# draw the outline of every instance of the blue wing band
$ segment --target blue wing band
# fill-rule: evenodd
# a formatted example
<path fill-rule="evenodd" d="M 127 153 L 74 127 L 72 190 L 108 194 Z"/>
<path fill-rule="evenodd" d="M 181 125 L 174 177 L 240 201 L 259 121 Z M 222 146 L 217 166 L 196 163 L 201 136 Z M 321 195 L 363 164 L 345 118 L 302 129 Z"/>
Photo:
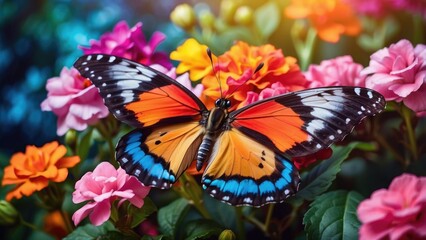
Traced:
<path fill-rule="evenodd" d="M 127 173 L 136 176 L 145 186 L 152 186 L 160 188 L 170 188 L 172 184 L 176 181 L 176 176 L 169 169 L 165 160 L 158 156 L 149 152 L 147 147 L 144 143 L 148 134 L 146 129 L 143 130 L 137 129 L 122 137 L 116 148 L 116 157 L 121 166 Z"/>
<path fill-rule="evenodd" d="M 281 164 L 277 164 L 277 171 L 270 176 L 265 176 L 256 180 L 252 178 L 237 176 L 221 176 L 223 177 L 213 179 L 206 175 L 202 178 L 203 187 L 211 196 L 228 204 L 235 205 L 262 206 L 269 203 L 280 202 L 297 192 L 300 181 L 300 178 L 297 170 L 292 163 L 285 158 L 277 154 L 274 159 Z"/>

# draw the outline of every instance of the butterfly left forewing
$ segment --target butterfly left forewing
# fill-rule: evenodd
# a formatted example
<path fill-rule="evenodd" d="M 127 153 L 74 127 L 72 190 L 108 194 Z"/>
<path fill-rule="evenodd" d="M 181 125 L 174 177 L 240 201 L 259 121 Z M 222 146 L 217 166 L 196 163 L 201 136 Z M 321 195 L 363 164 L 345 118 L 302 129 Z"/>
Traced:
<path fill-rule="evenodd" d="M 296 192 L 300 181 L 297 169 L 283 156 L 274 152 L 265 146 L 242 133 L 235 128 L 223 131 L 217 139 L 210 159 L 202 178 L 203 188 L 214 198 L 232 205 L 262 206 L 268 203 L 281 202 L 288 197 Z"/>
<path fill-rule="evenodd" d="M 325 87 L 294 92 L 263 100 L 230 113 L 230 126 L 239 130 L 248 136 L 264 144 L 270 148 L 291 157 L 309 155 L 327 147 L 333 143 L 342 140 L 363 118 L 377 114 L 384 109 L 385 101 L 382 95 L 370 89 L 357 87 Z"/>
<path fill-rule="evenodd" d="M 164 74 L 149 67 L 126 59 L 110 55 L 96 54 L 81 56 L 75 63 L 74 67 L 80 72 L 83 77 L 90 79 L 93 84 L 99 89 L 100 94 L 109 110 L 117 119 L 134 127 L 145 127 L 157 125 L 164 125 L 173 124 L 179 122 L 189 122 L 195 120 L 200 120 L 202 112 L 206 110 L 204 104 L 190 91 L 173 79 Z"/>

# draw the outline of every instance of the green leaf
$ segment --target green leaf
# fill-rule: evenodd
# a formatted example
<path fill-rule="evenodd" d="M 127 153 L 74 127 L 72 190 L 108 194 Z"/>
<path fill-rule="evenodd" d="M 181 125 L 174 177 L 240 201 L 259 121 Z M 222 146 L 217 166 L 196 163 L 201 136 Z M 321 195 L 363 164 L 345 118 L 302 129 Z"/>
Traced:
<path fill-rule="evenodd" d="M 181 219 L 185 216 L 188 211 L 190 206 L 186 199 L 180 198 L 166 206 L 161 208 L 158 212 L 158 218 L 159 228 L 162 233 L 167 236 L 174 238 L 176 235 L 176 229 L 179 224 Z"/>
<path fill-rule="evenodd" d="M 315 199 L 315 201 L 311 203 L 310 208 L 306 213 L 303 220 L 303 224 L 305 225 L 305 231 L 307 235 L 307 239 L 343 239 L 347 240 L 352 239 L 358 239 L 358 230 L 360 226 L 360 223 L 357 217 L 356 210 L 359 203 L 363 198 L 359 193 L 352 191 L 348 192 L 343 190 L 335 191 L 324 194 Z"/>
<path fill-rule="evenodd" d="M 279 25 L 281 16 L 280 12 L 280 8 L 277 3 L 273 1 L 269 1 L 255 10 L 254 15 L 255 25 L 258 31 L 261 35 L 264 40 L 268 39 L 272 33 L 276 30 Z"/>
<path fill-rule="evenodd" d="M 79 227 L 63 239 L 66 240 L 78 240 L 93 239 L 97 239 L 102 236 L 112 231 L 116 231 L 112 223 L 108 221 L 103 224 L 99 226 L 95 226 L 91 224 L 89 224 Z"/>
<path fill-rule="evenodd" d="M 205 219 L 200 219 L 189 222 L 188 225 L 187 223 L 185 229 L 186 235 L 185 239 L 189 240 L 204 239 L 211 239 L 211 237 L 215 236 L 217 237 L 223 230 L 223 229 L 219 224 L 214 221 Z"/>
<path fill-rule="evenodd" d="M 331 158 L 323 161 L 318 165 L 311 170 L 308 174 L 302 176 L 302 180 L 300 188 L 301 190 L 295 195 L 309 201 L 310 201 L 319 195 L 323 193 L 329 188 L 333 181 L 336 177 L 337 173 L 340 172 L 342 163 L 348 156 L 351 151 L 359 145 L 359 143 L 355 142 L 343 147 L 337 147 L 333 148 L 333 154 Z"/>
<path fill-rule="evenodd" d="M 144 200 L 144 204 L 142 208 L 138 208 L 131 204 L 129 204 L 129 214 L 133 217 L 131 227 L 133 228 L 140 224 L 143 221 L 149 216 L 153 213 L 157 211 L 157 208 L 153 201 L 149 198 L 147 196 Z"/>
<path fill-rule="evenodd" d="M 88 128 L 88 131 L 82 136 L 80 142 L 79 140 L 78 146 L 77 153 L 80 157 L 82 161 L 86 158 L 89 152 L 91 144 L 92 138 L 93 128 Z"/>
<path fill-rule="evenodd" d="M 140 239 L 143 240 L 158 240 L 167 239 L 165 236 L 161 235 L 155 236 L 151 236 L 145 235 Z"/>

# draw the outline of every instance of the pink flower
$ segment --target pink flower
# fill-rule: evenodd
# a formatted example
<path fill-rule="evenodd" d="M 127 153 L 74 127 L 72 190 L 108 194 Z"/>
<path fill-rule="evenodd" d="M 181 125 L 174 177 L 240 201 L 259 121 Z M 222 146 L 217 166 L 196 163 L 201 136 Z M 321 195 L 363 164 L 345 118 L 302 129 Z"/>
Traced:
<path fill-rule="evenodd" d="M 255 92 L 251 91 L 249 91 L 248 90 L 246 100 L 242 103 L 244 103 L 243 106 L 248 105 L 257 101 L 280 95 L 286 93 L 291 92 L 291 90 L 286 87 L 285 87 L 282 83 L 278 82 L 272 84 L 270 88 L 266 88 L 262 90 L 259 94 Z"/>
<path fill-rule="evenodd" d="M 165 40 L 165 35 L 160 32 L 153 33 L 151 40 L 147 42 L 142 31 L 142 23 L 140 22 L 130 29 L 125 21 L 121 21 L 114 26 L 113 32 L 108 32 L 101 36 L 99 41 L 93 40 L 90 41 L 90 47 L 81 47 L 85 54 L 100 53 L 105 54 L 109 54 L 129 59 L 146 65 L 159 64 L 167 68 L 172 66 L 166 53 L 160 52 L 155 52 L 155 50 L 160 43 Z"/>
<path fill-rule="evenodd" d="M 90 214 L 89 218 L 92 224 L 96 226 L 100 225 L 109 219 L 111 212 L 111 206 L 114 201 L 119 199 L 118 206 L 120 206 L 124 201 L 128 200 L 130 203 L 139 208 L 143 206 L 145 198 L 149 192 L 150 188 L 145 186 L 134 177 L 129 175 L 121 168 L 115 169 L 109 162 L 102 162 L 95 168 L 93 172 L 87 172 L 76 184 L 72 199 L 74 203 L 80 203 L 88 200 L 88 203 L 73 214 L 72 219 L 77 226 L 86 216 Z"/>
<path fill-rule="evenodd" d="M 109 113 L 108 109 L 105 106 L 102 99 L 94 85 L 92 85 L 90 81 L 82 77 L 78 71 L 74 68 L 68 69 L 64 67 L 61 72 L 59 77 L 55 77 L 48 79 L 46 87 L 48 92 L 47 97 L 41 104 L 41 109 L 44 111 L 51 111 L 58 117 L 57 124 L 57 135 L 63 135 L 70 129 L 74 129 L 80 131 L 86 129 L 89 124 L 94 124 L 101 118 L 105 118 Z"/>
<path fill-rule="evenodd" d="M 377 239 L 388 239 L 392 240 L 403 239 L 426 239 L 426 177 L 417 177 L 411 174 L 403 174 L 393 180 L 388 189 L 381 189 L 374 192 L 370 198 L 361 202 L 357 210 L 358 216 L 362 224 L 360 231 L 360 239 L 366 239 L 370 240 Z"/>
<path fill-rule="evenodd" d="M 419 44 L 414 48 L 412 44 L 407 40 L 400 40 L 400 41 L 376 52 L 370 56 L 370 65 L 362 71 L 362 75 L 367 75 L 366 83 L 366 87 L 374 89 L 383 95 L 386 100 L 390 101 L 394 100 L 398 102 L 404 102 L 405 105 L 414 111 L 420 116 L 424 114 L 426 109 L 426 45 Z"/>
<path fill-rule="evenodd" d="M 192 92 L 198 97 L 200 97 L 204 88 L 202 84 L 197 84 L 193 87 L 192 82 L 189 77 L 189 73 L 187 72 L 179 76 L 176 76 L 176 68 L 172 68 L 169 70 L 161 65 L 155 64 L 150 66 L 150 67 L 159 71 L 174 79 L 186 88 Z"/>
<path fill-rule="evenodd" d="M 313 64 L 309 66 L 308 71 L 304 73 L 306 78 L 310 83 L 309 87 L 311 88 L 329 86 L 356 86 L 365 87 L 365 76 L 360 76 L 360 73 L 363 68 L 363 65 L 353 62 L 352 56 L 342 56 L 332 59 L 323 61 L 318 65 Z"/>

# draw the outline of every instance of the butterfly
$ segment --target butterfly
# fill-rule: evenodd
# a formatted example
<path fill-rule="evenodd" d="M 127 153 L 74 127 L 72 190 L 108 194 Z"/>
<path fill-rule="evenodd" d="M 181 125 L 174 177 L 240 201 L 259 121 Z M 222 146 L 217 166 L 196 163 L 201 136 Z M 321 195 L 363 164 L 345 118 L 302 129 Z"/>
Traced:
<path fill-rule="evenodd" d="M 97 54 L 81 56 L 74 65 L 84 78 L 89 78 L 98 89 L 111 113 L 119 120 L 135 128 L 120 139 L 116 147 L 116 159 L 127 173 L 136 176 L 144 185 L 165 189 L 169 189 L 195 160 L 198 171 L 206 164 L 201 180 L 204 190 L 213 197 L 223 202 L 233 205 L 261 206 L 270 203 L 281 202 L 298 191 L 300 180 L 298 171 L 289 159 L 314 153 L 345 137 L 363 118 L 377 114 L 385 107 L 385 101 L 382 95 L 370 89 L 358 87 L 326 87 L 292 92 L 259 101 L 230 112 L 231 102 L 226 98 L 217 99 L 213 108 L 209 109 L 189 90 L 170 77 L 147 66 L 116 56 Z"/>

